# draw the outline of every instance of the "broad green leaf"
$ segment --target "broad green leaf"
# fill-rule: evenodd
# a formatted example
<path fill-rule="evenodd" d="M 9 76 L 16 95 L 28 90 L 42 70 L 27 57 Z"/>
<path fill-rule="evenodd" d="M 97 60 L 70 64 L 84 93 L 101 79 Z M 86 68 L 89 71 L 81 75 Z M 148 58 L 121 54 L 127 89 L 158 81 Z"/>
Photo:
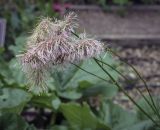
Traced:
<path fill-rule="evenodd" d="M 1 70 L 0 74 L 4 77 L 4 81 L 9 85 L 11 85 L 16 84 L 17 86 L 16 87 L 22 86 L 22 85 L 24 86 L 26 84 L 23 72 L 19 69 L 21 69 L 20 65 L 16 59 L 17 58 L 13 58 L 10 62 L 6 62 L 3 58 L 0 58 L 1 63 L 0 66 Z M 18 52 L 24 48 L 24 45 L 26 37 L 21 37 L 23 36 L 16 38 L 15 46 L 11 45 L 13 46 L 10 46 L 10 50 L 11 50 L 15 53 L 13 54 L 18 54 L 21 52 Z"/>
<path fill-rule="evenodd" d="M 26 36 L 20 36 L 16 38 L 15 41 L 15 45 L 11 45 L 9 48 L 10 50 L 14 52 L 15 55 L 17 55 L 21 53 L 21 51 L 24 51 L 26 39 Z"/>
<path fill-rule="evenodd" d="M 128 110 L 125 110 L 119 106 L 115 104 L 114 104 L 110 101 L 105 101 L 107 102 L 103 102 L 101 110 L 101 119 L 105 120 L 103 121 L 110 124 L 110 127 L 111 125 L 113 129 L 114 127 L 114 130 L 120 130 L 130 126 L 131 125 L 137 122 L 137 118 L 135 113 L 127 111 Z"/>
<path fill-rule="evenodd" d="M 58 92 L 58 95 L 61 97 L 66 98 L 71 100 L 75 100 L 81 98 L 82 97 L 82 93 L 78 92 L 75 90 L 67 90 L 63 92 Z"/>
<path fill-rule="evenodd" d="M 70 81 L 65 84 L 65 87 L 69 86 L 67 87 L 73 87 L 73 88 L 77 87 L 79 82 L 83 81 L 87 81 L 93 84 L 95 84 L 99 82 L 101 82 L 103 81 L 98 78 L 94 76 L 87 73 L 80 69 L 76 70 L 77 66 L 76 68 L 73 64 L 71 67 L 75 68 L 76 71 L 71 71 L 70 70 L 71 74 L 69 74 L 71 78 L 68 80 Z M 85 61 L 81 64 L 79 66 L 84 69 L 101 77 L 107 79 L 105 80 L 110 80 L 110 79 L 101 69 L 96 63 L 93 59 L 89 59 Z M 118 65 L 118 63 L 117 63 L 108 55 L 106 55 L 104 59 L 103 57 L 103 61 L 108 63 L 113 66 Z M 109 68 L 104 65 L 105 69 L 117 80 L 119 76 L 116 72 Z M 63 73 L 65 74 L 61 75 L 64 77 L 68 77 L 68 74 Z"/>
<path fill-rule="evenodd" d="M 69 84 L 67 83 L 71 83 L 70 82 L 75 75 L 78 71 L 79 69 L 76 67 L 71 65 L 71 66 L 66 69 L 61 75 L 62 75 L 62 86 L 66 86 Z M 81 64 L 82 63 L 78 64 L 81 65 Z"/>
<path fill-rule="evenodd" d="M 53 96 L 54 97 L 50 96 L 42 95 L 40 96 L 34 96 L 31 101 L 31 102 L 40 107 L 52 108 L 52 99 L 55 97 Z"/>
<path fill-rule="evenodd" d="M 31 101 L 38 106 L 44 108 L 48 108 L 56 110 L 58 109 L 61 103 L 61 101 L 56 95 L 52 93 L 52 94 L 43 95 L 39 96 L 34 96 Z"/>
<path fill-rule="evenodd" d="M 84 97 L 88 96 L 92 96 L 100 94 L 104 96 L 106 97 L 104 98 L 112 98 L 117 94 L 118 90 L 119 89 L 112 84 L 106 83 L 102 82 L 104 83 L 100 83 L 98 84 L 92 85 L 89 87 L 85 89 L 83 89 L 85 90 L 81 92 L 83 92 L 83 96 L 86 96 Z"/>
<path fill-rule="evenodd" d="M 0 57 L 0 63 L 1 61 L 0 68 L 1 68 L 0 73 L 1 77 L 3 77 L 4 82 L 6 82 L 8 84 L 13 84 L 14 82 L 13 76 L 11 71 L 9 67 L 7 61 L 6 63 L 2 57 Z"/>
<path fill-rule="evenodd" d="M 78 89 L 81 90 L 79 91 L 84 90 L 94 85 L 94 84 L 91 83 L 86 80 L 84 80 L 80 82 L 79 83 Z"/>
<path fill-rule="evenodd" d="M 52 103 L 53 99 L 57 98 L 56 97 L 55 94 L 48 94 L 48 95 L 34 96 L 31 101 L 37 105 L 41 107 L 53 108 L 52 107 Z"/>
<path fill-rule="evenodd" d="M 77 67 L 73 65 L 70 66 L 62 72 L 60 71 L 56 72 L 52 75 L 55 80 L 55 85 L 57 89 L 58 93 L 58 95 L 64 98 L 70 99 L 73 100 L 81 98 L 83 92 L 84 90 L 84 97 L 86 94 L 91 95 L 100 93 L 108 97 L 112 97 L 116 94 L 117 90 L 114 86 L 106 82 L 105 81 L 106 85 L 98 85 L 100 84 L 98 83 L 105 82 L 100 79 L 83 71 Z M 91 72 L 109 81 L 110 79 L 101 69 L 96 63 L 94 60 L 88 60 L 81 63 L 80 62 L 79 66 L 86 70 Z M 104 59 L 103 57 L 103 60 L 113 66 L 113 67 L 118 65 L 119 64 L 115 62 L 110 55 L 106 55 Z M 116 72 L 109 68 L 105 66 L 105 67 L 110 74 L 117 80 L 119 76 L 118 75 Z M 87 89 L 87 90 L 84 89 L 88 88 Z M 83 89 L 83 91 L 80 90 Z M 97 88 L 96 86 L 97 84 Z"/>
<path fill-rule="evenodd" d="M 58 110 L 59 106 L 60 108 L 61 100 L 58 98 L 56 98 L 52 100 L 52 105 L 55 110 Z"/>
<path fill-rule="evenodd" d="M 30 100 L 32 96 L 32 95 L 28 93 L 23 90 L 14 88 L 3 88 L 1 89 L 0 100 L 0 111 L 7 111 L 5 112 L 9 111 L 20 113 L 22 109 L 27 102 L 30 101 Z M 18 110 L 20 111 L 17 111 Z"/>
<path fill-rule="evenodd" d="M 97 118 L 92 112 L 87 104 L 83 104 L 82 106 L 78 104 L 74 103 L 68 103 L 64 104 L 61 104 L 60 109 L 60 110 L 63 114 L 73 129 L 74 128 L 76 130 L 76 129 L 85 130 L 83 129 L 99 130 L 110 130 L 110 129 L 107 125 L 103 123 L 98 119 Z"/>
<path fill-rule="evenodd" d="M 32 125 L 27 124 L 24 119 L 20 116 L 15 114 L 7 113 L 5 115 L 4 113 L 1 117 L 0 115 L 0 129 L 3 130 L 36 130 L 36 128 Z"/>
<path fill-rule="evenodd" d="M 15 83 L 16 83 L 20 86 L 26 86 L 27 84 L 26 78 L 23 72 L 22 72 L 20 64 L 19 65 L 17 58 L 16 60 L 15 58 L 11 60 L 9 64 L 10 71 L 12 72 L 13 79 Z"/>

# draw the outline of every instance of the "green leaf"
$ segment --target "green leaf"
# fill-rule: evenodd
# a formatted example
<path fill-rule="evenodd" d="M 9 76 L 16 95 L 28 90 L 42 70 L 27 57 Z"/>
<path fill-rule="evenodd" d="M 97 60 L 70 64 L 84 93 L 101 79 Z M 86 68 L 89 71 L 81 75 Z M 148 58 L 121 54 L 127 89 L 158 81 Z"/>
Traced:
<path fill-rule="evenodd" d="M 56 98 L 56 97 L 53 93 L 52 95 L 50 94 L 48 95 L 34 96 L 31 101 L 37 105 L 41 107 L 53 108 L 52 107 L 52 100 Z"/>
<path fill-rule="evenodd" d="M 52 105 L 55 110 L 58 110 L 59 106 L 60 108 L 61 100 L 58 98 L 54 98 L 56 99 L 52 100 Z"/>
<path fill-rule="evenodd" d="M 44 95 L 38 96 L 34 96 L 31 101 L 35 104 L 43 108 L 47 108 L 46 107 L 51 109 L 54 108 L 52 109 L 57 110 L 59 107 L 61 103 L 61 100 L 53 93 L 51 94 Z"/>
<path fill-rule="evenodd" d="M 98 85 L 103 81 L 81 70 L 77 67 L 73 65 L 71 65 L 64 71 L 63 72 L 59 71 L 53 73 L 52 75 L 55 80 L 54 86 L 56 86 L 56 90 L 58 91 L 58 95 L 61 97 L 69 99 L 74 100 L 78 99 L 82 97 L 82 95 L 91 95 L 99 93 L 111 98 L 117 93 L 117 88 L 110 84 L 109 83 L 105 85 Z M 110 78 L 106 76 L 106 75 L 99 67 L 94 60 L 88 60 L 81 63 L 78 65 L 80 66 L 86 70 L 91 72 L 101 77 L 106 79 L 106 80 L 110 81 Z M 103 59 L 104 61 L 108 63 L 114 67 L 118 66 L 118 63 L 114 61 L 110 55 L 106 55 Z M 105 67 L 113 77 L 117 80 L 119 77 L 119 76 L 116 72 L 109 68 Z M 84 94 L 82 94 L 83 92 L 84 90 Z M 84 89 L 88 88 L 87 89 L 87 90 Z M 93 85 L 96 84 L 95 86 Z"/>
<path fill-rule="evenodd" d="M 0 65 L 1 71 L 0 74 L 5 78 L 3 78 L 6 83 L 6 84 L 3 85 L 14 85 L 12 84 L 16 85 L 14 84 L 18 85 L 15 87 L 18 87 L 26 85 L 26 83 L 24 75 L 22 71 L 20 71 L 21 68 L 19 62 L 18 64 L 18 60 L 15 58 L 12 59 L 9 63 L 5 61 L 1 56 L 0 59 L 1 64 Z M 18 51 L 22 50 L 23 47 L 24 49 L 24 45 L 26 37 L 21 37 L 23 36 L 16 38 L 16 42 L 14 43 L 17 45 L 12 46 L 14 45 L 10 46 L 10 50 L 12 50 L 13 51 L 15 55 L 21 53 Z"/>
<path fill-rule="evenodd" d="M 65 84 L 65 87 L 70 87 L 74 88 L 78 87 L 78 83 L 82 81 L 87 81 L 93 84 L 95 84 L 99 82 L 102 82 L 102 80 L 98 79 L 98 78 L 83 71 L 79 69 L 78 70 L 71 72 L 73 71 L 70 71 L 72 75 L 69 81 L 71 81 L 66 83 L 68 84 Z M 79 65 L 79 66 L 84 69 L 97 75 L 103 78 L 110 80 L 111 79 L 107 76 L 106 75 L 101 69 L 95 62 L 94 60 L 90 59 L 91 60 L 87 60 L 83 62 L 84 63 Z M 109 55 L 106 55 L 103 59 L 103 61 L 108 63 L 113 66 L 115 66 L 119 64 L 113 60 Z M 117 80 L 119 77 L 119 76 L 116 72 L 109 68 L 105 67 L 108 72 Z M 68 77 L 68 74 L 65 74 L 65 71 L 62 76 L 64 77 Z M 71 67 L 77 68 L 73 65 Z"/>
<path fill-rule="evenodd" d="M 70 82 L 77 72 L 78 72 L 79 68 L 78 68 L 74 66 L 70 66 L 67 70 L 66 68 L 66 71 L 64 71 L 61 77 L 62 77 L 62 86 L 64 87 L 68 85 L 69 82 L 70 84 Z M 82 63 L 78 64 L 81 65 L 81 64 Z"/>
<path fill-rule="evenodd" d="M 15 41 L 15 45 L 13 45 L 9 46 L 9 49 L 14 52 L 15 56 L 16 55 L 20 54 L 20 51 L 23 51 L 25 47 L 26 37 L 27 36 L 20 36 L 16 38 Z"/>
<path fill-rule="evenodd" d="M 4 111 L 9 112 L 7 111 L 13 112 L 20 113 L 23 108 L 26 104 L 31 99 L 32 95 L 28 93 L 23 90 L 14 88 L 3 88 L 1 89 L 0 90 L 1 91 L 0 98 L 0 111 Z"/>
<path fill-rule="evenodd" d="M 11 71 L 9 67 L 7 61 L 6 63 L 2 57 L 0 57 L 0 63 L 1 61 L 0 67 L 1 69 L 0 73 L 1 77 L 4 81 L 5 82 L 7 83 L 5 84 L 13 84 L 14 82 L 13 76 Z"/>
<path fill-rule="evenodd" d="M 91 86 L 87 88 L 83 91 L 83 95 L 84 97 L 88 96 L 92 96 L 100 94 L 104 96 L 106 97 L 104 98 L 112 98 L 117 94 L 118 90 L 119 89 L 112 84 L 101 82 L 103 83 L 96 84 Z"/>
<path fill-rule="evenodd" d="M 17 86 L 26 86 L 27 84 L 26 78 L 23 72 L 24 71 L 19 70 L 21 69 L 20 63 L 18 63 L 18 60 L 14 58 L 14 59 L 11 60 L 9 64 L 10 72 L 11 70 L 12 74 L 13 78 L 11 78 L 15 81 L 13 82 L 19 85 Z"/>
<path fill-rule="evenodd" d="M 120 130 L 130 126 L 131 125 L 136 123 L 137 122 L 137 118 L 135 113 L 130 112 L 126 110 L 125 110 L 119 106 L 115 104 L 114 104 L 110 101 L 106 101 L 108 102 L 103 102 L 101 110 L 101 119 L 105 120 L 103 121 L 109 124 L 111 125 L 109 126 L 113 126 L 111 127 L 115 129 L 113 130 Z"/>
<path fill-rule="evenodd" d="M 94 84 L 91 83 L 86 80 L 84 80 L 80 82 L 79 83 L 78 89 L 81 90 L 79 91 L 84 90 L 94 85 Z"/>
<path fill-rule="evenodd" d="M 15 114 L 7 113 L 5 115 L 4 113 L 1 117 L 0 115 L 0 126 L 1 130 L 36 130 L 36 128 L 32 125 L 27 124 L 21 116 Z"/>
<path fill-rule="evenodd" d="M 58 92 L 58 95 L 61 97 L 66 98 L 71 100 L 75 100 L 81 98 L 82 96 L 83 95 L 75 90 L 67 90 L 63 92 Z"/>
<path fill-rule="evenodd" d="M 110 130 L 110 129 L 107 125 L 103 123 L 98 119 L 97 118 L 92 112 L 87 104 L 83 104 L 82 106 L 78 104 L 74 103 L 67 103 L 65 104 L 61 104 L 60 109 L 60 110 L 63 114 L 71 126 L 72 128 L 77 129 L 84 130 L 82 129 L 101 130 Z"/>

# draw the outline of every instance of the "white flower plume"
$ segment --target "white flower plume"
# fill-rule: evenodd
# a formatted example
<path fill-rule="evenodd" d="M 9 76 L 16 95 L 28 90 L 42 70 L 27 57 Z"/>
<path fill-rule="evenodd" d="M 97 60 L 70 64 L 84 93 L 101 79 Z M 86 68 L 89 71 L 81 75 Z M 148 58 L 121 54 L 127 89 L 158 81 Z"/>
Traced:
<path fill-rule="evenodd" d="M 102 43 L 96 40 L 91 38 L 87 38 L 85 34 L 81 38 L 76 38 L 74 34 L 72 33 L 77 26 L 78 28 L 77 19 L 77 15 L 73 13 L 70 13 L 64 17 L 64 20 L 55 20 L 53 23 L 51 18 L 43 18 L 34 30 L 31 36 L 27 39 L 27 43 L 26 52 L 18 56 L 22 65 L 22 69 L 26 75 L 30 84 L 30 90 L 37 88 L 37 91 L 40 93 L 47 91 L 47 85 L 46 81 L 48 77 L 49 73 L 53 66 L 60 65 L 64 65 L 71 62 L 83 60 L 87 58 L 95 57 L 105 50 Z"/>

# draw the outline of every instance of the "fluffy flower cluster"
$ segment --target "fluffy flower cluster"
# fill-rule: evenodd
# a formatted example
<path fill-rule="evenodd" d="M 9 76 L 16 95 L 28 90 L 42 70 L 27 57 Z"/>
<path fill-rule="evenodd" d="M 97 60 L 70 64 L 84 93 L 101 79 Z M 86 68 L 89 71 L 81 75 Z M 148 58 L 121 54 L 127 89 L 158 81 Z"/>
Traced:
<path fill-rule="evenodd" d="M 32 87 L 37 87 L 38 92 L 40 93 L 47 90 L 46 80 L 49 73 L 49 70 L 54 66 L 59 65 L 63 65 L 67 63 L 78 61 L 97 56 L 98 55 L 104 50 L 103 44 L 96 40 L 91 38 L 87 38 L 85 34 L 80 35 L 79 39 L 72 33 L 77 26 L 78 28 L 77 21 L 77 16 L 73 13 L 69 13 L 68 15 L 64 17 L 64 20 L 55 20 L 54 22 L 49 18 L 45 18 L 41 20 L 35 29 L 32 34 L 27 40 L 26 49 L 27 47 L 26 52 L 18 56 L 22 65 L 22 69 L 28 78 L 31 84 L 30 90 L 35 89 Z"/>

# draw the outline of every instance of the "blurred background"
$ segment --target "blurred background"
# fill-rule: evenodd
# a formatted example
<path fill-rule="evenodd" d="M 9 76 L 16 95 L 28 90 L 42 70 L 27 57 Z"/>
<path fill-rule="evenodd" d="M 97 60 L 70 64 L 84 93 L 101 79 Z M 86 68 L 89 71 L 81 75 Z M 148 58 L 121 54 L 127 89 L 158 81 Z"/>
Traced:
<path fill-rule="evenodd" d="M 123 65 L 120 60 L 123 60 L 133 65 L 139 72 L 147 83 L 151 93 L 157 100 L 159 107 L 160 79 L 160 0 L 1 0 L 0 3 L 0 126 L 1 130 L 31 130 L 40 129 L 71 130 L 80 130 L 85 129 L 90 130 L 109 130 L 109 127 L 115 130 L 158 130 L 140 111 L 136 109 L 126 96 L 118 89 L 116 89 L 108 77 L 108 84 L 98 80 L 74 67 L 69 68 L 64 72 L 53 72 L 48 82 L 50 89 L 48 94 L 37 96 L 27 90 L 27 85 L 24 74 L 21 71 L 16 59 L 16 55 L 21 53 L 24 49 L 26 37 L 30 35 L 40 18 L 44 17 L 59 18 L 71 11 L 75 12 L 78 16 L 79 27 L 76 32 L 85 32 L 91 36 L 105 43 L 107 47 L 112 48 L 121 58 L 107 54 L 105 61 L 125 75 L 131 82 L 125 80 L 112 70 L 107 68 L 114 77 L 136 101 L 142 105 L 151 116 L 154 116 L 153 112 L 148 107 L 138 92 L 136 88 L 138 88 L 145 94 L 147 94 L 144 85 L 129 66 Z M 82 63 L 82 67 L 99 74 L 100 76 L 104 76 L 92 61 Z"/>

